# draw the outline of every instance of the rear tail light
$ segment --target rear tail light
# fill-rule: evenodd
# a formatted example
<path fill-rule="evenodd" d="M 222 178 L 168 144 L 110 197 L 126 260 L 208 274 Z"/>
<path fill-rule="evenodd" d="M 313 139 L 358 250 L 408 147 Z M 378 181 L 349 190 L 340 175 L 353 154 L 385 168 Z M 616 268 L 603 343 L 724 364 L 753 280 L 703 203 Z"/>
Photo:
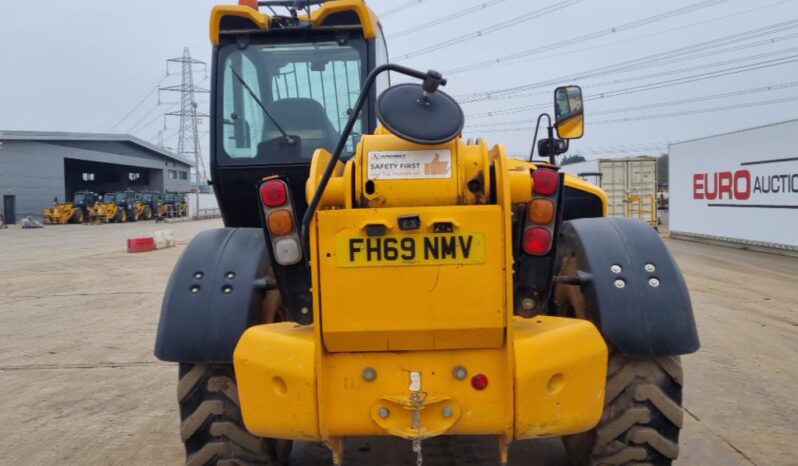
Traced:
<path fill-rule="evenodd" d="M 274 180 L 262 184 L 260 188 L 260 196 L 263 204 L 268 207 L 279 207 L 284 205 L 287 201 L 287 187 L 284 181 Z"/>
<path fill-rule="evenodd" d="M 548 169 L 537 169 L 533 175 L 533 188 L 535 193 L 540 195 L 549 196 L 555 194 L 559 186 L 560 177 L 556 171 Z"/>
<path fill-rule="evenodd" d="M 273 247 L 274 256 L 277 263 L 284 266 L 296 264 L 302 259 L 302 253 L 298 239 L 293 237 L 285 237 L 274 242 Z"/>
<path fill-rule="evenodd" d="M 533 223 L 539 225 L 546 225 L 551 223 L 554 219 L 555 206 L 553 200 L 546 198 L 536 198 L 530 203 L 528 211 L 529 215 L 529 220 Z"/>
<path fill-rule="evenodd" d="M 551 249 L 552 241 L 552 233 L 548 228 L 536 226 L 527 228 L 524 234 L 524 240 L 523 245 L 525 253 L 532 255 L 545 255 Z"/>
<path fill-rule="evenodd" d="M 267 222 L 270 233 L 277 236 L 283 236 L 292 232 L 294 227 L 292 214 L 288 210 L 282 209 L 269 213 Z"/>

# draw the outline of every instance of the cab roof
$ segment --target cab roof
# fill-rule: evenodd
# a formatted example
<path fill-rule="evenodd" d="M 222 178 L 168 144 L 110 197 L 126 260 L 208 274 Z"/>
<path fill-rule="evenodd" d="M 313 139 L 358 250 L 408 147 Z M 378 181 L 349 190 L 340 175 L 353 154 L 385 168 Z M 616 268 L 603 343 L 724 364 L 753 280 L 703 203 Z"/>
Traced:
<path fill-rule="evenodd" d="M 311 13 L 300 14 L 296 11 L 287 10 L 291 13 L 286 16 L 274 14 L 270 15 L 260 11 L 259 6 L 266 6 L 272 13 L 276 13 L 275 7 L 289 8 L 284 4 L 291 2 L 245 0 L 239 0 L 239 5 L 219 5 L 212 9 L 210 23 L 210 40 L 213 45 L 218 45 L 222 35 L 231 34 L 298 29 L 328 30 L 345 29 L 361 29 L 365 38 L 372 39 L 376 37 L 380 27 L 376 14 L 361 0 L 332 0 L 321 2 L 296 2 L 301 6 Z M 318 8 L 311 10 L 310 5 L 318 5 Z"/>

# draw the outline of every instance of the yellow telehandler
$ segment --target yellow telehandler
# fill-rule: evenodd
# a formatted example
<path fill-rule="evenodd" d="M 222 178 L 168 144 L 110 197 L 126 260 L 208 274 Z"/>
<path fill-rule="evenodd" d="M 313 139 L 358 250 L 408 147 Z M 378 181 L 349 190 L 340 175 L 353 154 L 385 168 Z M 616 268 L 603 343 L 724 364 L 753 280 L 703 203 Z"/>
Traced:
<path fill-rule="evenodd" d="M 581 89 L 575 85 L 556 88 L 546 137 L 531 144 L 545 160 L 510 158 L 503 145 L 461 139 L 465 116 L 457 102 L 440 90 L 448 81 L 436 71 L 424 72 L 389 63 L 378 19 L 362 0 L 302 1 L 241 1 L 239 5 L 216 6 L 211 13 L 212 71 L 211 173 L 225 228 L 201 231 L 188 245 L 168 280 L 154 349 L 158 358 L 179 363 L 177 393 L 187 465 L 274 464 L 287 462 L 293 440 L 322 442 L 331 450 L 333 464 L 342 464 L 346 437 L 395 436 L 410 440 L 417 464 L 424 463 L 424 440 L 441 435 L 488 435 L 496 439 L 497 456 L 506 464 L 511 441 L 561 436 L 570 459 L 578 465 L 671 464 L 678 454 L 683 379 L 679 355 L 697 351 L 699 342 L 687 288 L 676 263 L 655 230 L 640 220 L 606 217 L 607 197 L 600 188 L 559 171 L 554 158 L 568 149 L 568 140 L 581 137 L 585 126 Z M 407 82 L 390 86 L 389 73 Z"/>
<path fill-rule="evenodd" d="M 95 193 L 88 191 L 79 191 L 75 193 L 72 202 L 60 203 L 56 202 L 52 208 L 45 208 L 43 211 L 44 224 L 52 224 L 83 223 L 88 220 L 89 207 L 96 202 L 97 196 Z"/>

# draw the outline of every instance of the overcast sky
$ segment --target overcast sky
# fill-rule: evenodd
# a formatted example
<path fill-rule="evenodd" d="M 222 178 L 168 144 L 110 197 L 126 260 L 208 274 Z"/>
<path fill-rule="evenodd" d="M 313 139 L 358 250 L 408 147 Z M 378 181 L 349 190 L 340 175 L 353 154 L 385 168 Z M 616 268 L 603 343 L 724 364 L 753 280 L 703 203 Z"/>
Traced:
<path fill-rule="evenodd" d="M 445 71 L 475 65 L 467 70 L 448 74 L 447 92 L 461 100 L 466 115 L 467 137 L 485 136 L 491 143 L 503 142 L 513 154 L 528 154 L 534 121 L 540 111 L 550 111 L 551 95 L 557 84 L 581 84 L 586 100 L 586 136 L 571 147 L 591 158 L 660 152 L 669 143 L 798 117 L 798 0 L 635 0 L 461 0 L 374 0 L 368 4 L 381 16 L 392 60 L 413 67 Z M 164 93 L 150 92 L 158 85 L 179 85 L 179 75 L 166 76 L 166 59 L 180 56 L 185 45 L 197 59 L 209 62 L 208 17 L 215 0 L 139 0 L 132 2 L 89 0 L 53 1 L 1 0 L 0 5 L 0 129 L 131 133 L 155 143 L 164 127 L 162 112 L 176 109 L 177 94 Z M 178 120 L 169 118 L 163 136 L 166 146 L 176 146 Z M 465 14 L 440 22 L 432 22 L 460 12 Z M 418 27 L 412 34 L 400 34 L 411 27 Z M 197 82 L 206 77 L 198 67 Z"/>

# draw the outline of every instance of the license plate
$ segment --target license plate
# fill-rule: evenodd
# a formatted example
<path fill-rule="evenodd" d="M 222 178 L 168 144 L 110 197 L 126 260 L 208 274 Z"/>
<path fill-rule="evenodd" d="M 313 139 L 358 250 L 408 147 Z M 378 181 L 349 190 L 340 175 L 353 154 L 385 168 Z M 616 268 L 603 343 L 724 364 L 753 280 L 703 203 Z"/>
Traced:
<path fill-rule="evenodd" d="M 464 233 L 460 234 L 429 234 L 366 236 L 339 235 L 336 240 L 336 262 L 339 267 L 391 266 L 398 265 L 418 265 L 477 264 L 485 262 L 485 241 L 483 233 Z"/>

